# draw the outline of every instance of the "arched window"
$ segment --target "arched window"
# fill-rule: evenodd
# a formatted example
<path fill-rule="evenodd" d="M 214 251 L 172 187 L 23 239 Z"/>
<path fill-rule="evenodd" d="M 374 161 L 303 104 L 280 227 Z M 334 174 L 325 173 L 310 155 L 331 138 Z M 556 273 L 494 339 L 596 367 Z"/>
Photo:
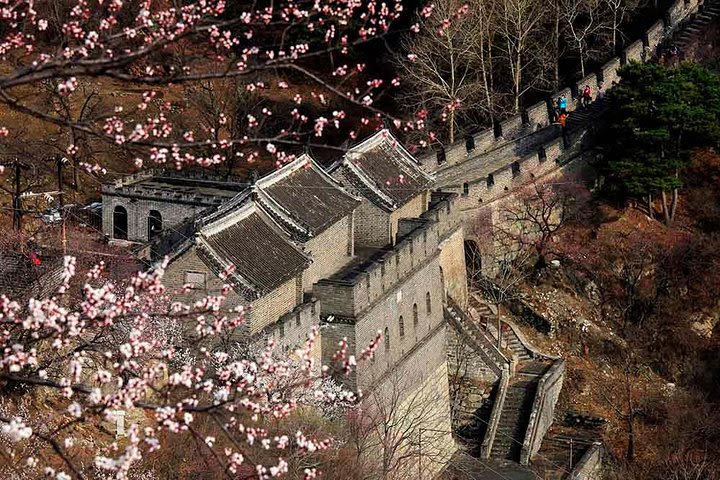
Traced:
<path fill-rule="evenodd" d="M 390 348 L 390 340 L 389 329 L 386 327 L 384 331 L 384 341 L 385 351 L 388 352 L 389 352 Z"/>
<path fill-rule="evenodd" d="M 401 315 L 398 322 L 399 324 L 399 333 L 400 337 L 404 337 L 405 332 L 404 325 L 404 319 L 402 315 Z"/>
<path fill-rule="evenodd" d="M 418 325 L 419 322 L 418 307 L 416 302 L 414 305 L 413 303 L 413 326 L 416 328 Z"/>
<path fill-rule="evenodd" d="M 487 187 L 490 187 L 494 185 L 494 176 L 491 174 L 489 174 L 487 178 Z"/>
<path fill-rule="evenodd" d="M 113 211 L 113 238 L 117 239 L 128 240 L 128 219 L 127 210 L 122 206 L 117 205 Z"/>
<path fill-rule="evenodd" d="M 147 224 L 147 232 L 148 240 L 152 240 L 156 236 L 162 231 L 162 217 L 160 212 L 156 210 L 150 210 L 148 217 Z"/>
<path fill-rule="evenodd" d="M 467 183 L 463 183 L 463 195 L 467 196 L 469 193 L 469 184 L 466 182 Z"/>
<path fill-rule="evenodd" d="M 520 163 L 516 161 L 512 163 L 511 167 L 512 173 L 514 177 L 518 176 L 520 173 Z"/>
<path fill-rule="evenodd" d="M 426 313 L 429 314 L 431 313 L 432 309 L 432 304 L 430 292 L 427 292 L 426 295 Z"/>

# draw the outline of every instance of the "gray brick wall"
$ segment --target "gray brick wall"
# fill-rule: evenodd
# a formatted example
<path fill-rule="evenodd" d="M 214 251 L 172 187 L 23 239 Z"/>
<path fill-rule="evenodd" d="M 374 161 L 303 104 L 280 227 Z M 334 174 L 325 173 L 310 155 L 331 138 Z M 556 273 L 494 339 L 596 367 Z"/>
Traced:
<path fill-rule="evenodd" d="M 591 89 L 591 93 L 593 100 L 597 93 L 598 81 L 596 73 L 591 73 L 579 81 L 578 81 L 576 85 L 578 96 L 581 96 L 584 88 L 587 85 L 589 85 Z"/>
<path fill-rule="evenodd" d="M 439 246 L 440 252 L 440 266 L 442 269 L 442 278 L 444 286 L 444 290 L 461 306 L 466 306 L 467 302 L 467 278 L 464 254 L 464 234 L 462 229 L 458 229 L 447 238 L 441 242 Z"/>
<path fill-rule="evenodd" d="M 660 44 L 664 36 L 665 26 L 663 20 L 658 20 L 648 29 L 646 33 L 646 37 L 647 43 L 652 53 L 656 51 L 657 46 Z"/>
<path fill-rule="evenodd" d="M 637 40 L 629 45 L 624 51 L 625 63 L 629 63 L 633 61 L 638 62 L 643 62 L 643 52 L 644 48 L 642 40 Z"/>
<path fill-rule="evenodd" d="M 247 306 L 246 321 L 250 329 L 251 333 L 255 333 L 267 327 L 278 320 L 282 316 L 293 310 L 302 300 L 297 298 L 296 285 L 296 280 L 294 277 L 269 293 L 254 301 Z"/>
<path fill-rule="evenodd" d="M 292 310 L 279 318 L 276 324 L 268 328 L 268 335 L 272 337 L 280 351 L 293 352 L 304 345 L 313 327 L 319 327 L 320 321 L 320 308 L 317 299 L 312 299 L 308 302 L 302 303 Z M 318 343 L 316 350 L 317 360 L 320 360 L 321 345 Z"/>
<path fill-rule="evenodd" d="M 602 66 L 602 74 L 605 91 L 606 90 L 611 87 L 613 82 L 619 82 L 620 78 L 617 71 L 621 68 L 621 63 L 619 58 L 616 57 L 611 60 Z"/>
<path fill-rule="evenodd" d="M 222 287 L 225 282 L 221 280 L 208 269 L 207 266 L 197 255 L 194 246 L 190 248 L 169 264 L 165 272 L 163 283 L 169 291 L 173 294 L 174 298 L 187 303 L 196 301 L 208 295 L 220 295 Z M 185 284 L 186 272 L 199 272 L 205 274 L 206 282 L 205 288 L 199 287 L 187 293 L 183 293 L 182 291 Z M 235 292 L 233 291 L 227 295 L 226 306 L 233 307 L 246 304 L 248 302 Z"/>
<path fill-rule="evenodd" d="M 390 241 L 391 236 L 390 231 L 390 213 L 376 206 L 366 198 L 362 202 L 355 211 L 355 236 L 354 241 L 356 246 L 362 246 L 381 247 L 387 245 Z"/>
<path fill-rule="evenodd" d="M 102 195 L 103 209 L 103 233 L 113 239 L 113 213 L 116 206 L 123 206 L 127 211 L 128 241 L 144 242 L 148 240 L 148 218 L 150 210 L 156 210 L 161 213 L 163 229 L 172 228 L 207 208 L 207 206 L 197 206 L 154 200 L 134 199 L 110 195 Z"/>
<path fill-rule="evenodd" d="M 188 303 L 198 300 L 208 295 L 219 295 L 224 282 L 217 277 L 196 254 L 193 246 L 167 266 L 163 283 L 173 295 L 175 299 Z M 296 293 L 296 279 L 293 278 L 266 295 L 258 299 L 244 298 L 233 291 L 228 294 L 225 306 L 229 308 L 241 305 L 246 308 L 245 321 L 251 333 L 257 333 L 275 321 L 281 316 L 293 310 L 298 304 Z M 182 291 L 185 284 L 186 272 L 198 272 L 205 273 L 206 287 L 194 289 L 187 293 Z"/>
<path fill-rule="evenodd" d="M 359 355 L 361 350 L 371 343 L 378 331 L 389 333 L 389 350 L 385 348 L 384 338 L 376 354 L 376 359 L 358 371 L 357 383 L 353 387 L 367 388 L 384 375 L 430 333 L 440 326 L 443 322 L 439 256 L 437 251 L 433 258 L 408 274 L 400 281 L 384 291 L 378 299 L 361 310 L 354 312 L 354 324 L 353 329 L 343 326 L 324 327 L 324 332 L 330 328 L 328 342 L 336 344 L 340 336 L 352 337 L 355 348 L 354 354 Z M 342 303 L 334 304 L 326 298 L 325 292 L 316 289 L 316 295 L 321 301 L 321 311 L 323 316 L 336 314 L 338 306 L 343 307 Z M 402 315 L 403 335 L 401 335 L 400 319 Z M 427 308 L 428 293 L 430 301 L 430 312 Z M 444 357 L 444 346 L 441 350 Z M 325 338 L 322 345 L 326 345 Z"/>
<path fill-rule="evenodd" d="M 474 135 L 475 151 L 474 149 L 473 154 L 478 154 L 486 152 L 493 149 L 496 145 L 496 141 L 493 129 L 486 129 Z"/>
<path fill-rule="evenodd" d="M 460 163 L 467 159 L 468 155 L 466 145 L 464 140 L 455 142 L 456 143 L 445 147 L 445 163 L 441 166 L 445 166 L 454 165 Z"/>
<path fill-rule="evenodd" d="M 327 277 L 338 271 L 352 260 L 352 227 L 353 221 L 352 216 L 346 216 L 315 237 L 307 241 L 303 246 L 313 261 L 303 274 L 303 291 L 308 292 L 312 291 L 313 284 L 322 278 Z"/>
<path fill-rule="evenodd" d="M 393 243 L 395 242 L 398 230 L 398 223 L 401 218 L 413 218 L 418 217 L 427 209 L 428 201 L 428 192 L 424 192 L 410 199 L 407 203 L 396 210 L 390 213 L 390 237 Z"/>
<path fill-rule="evenodd" d="M 670 7 L 668 11 L 668 17 L 672 26 L 677 25 L 684 17 L 686 13 L 686 4 L 685 0 L 675 0 Z M 697 0 L 694 0 L 694 6 L 692 0 L 688 6 L 690 11 L 694 8 L 697 8 Z"/>
<path fill-rule="evenodd" d="M 515 115 L 500 123 L 501 133 L 502 137 L 506 140 L 510 140 L 516 138 L 520 133 L 522 129 L 522 117 L 519 115 Z"/>
<path fill-rule="evenodd" d="M 541 128 L 549 125 L 550 121 L 548 114 L 547 104 L 544 100 L 535 104 L 527 109 L 527 113 L 528 119 L 530 123 L 532 131 L 538 130 L 538 126 Z"/>

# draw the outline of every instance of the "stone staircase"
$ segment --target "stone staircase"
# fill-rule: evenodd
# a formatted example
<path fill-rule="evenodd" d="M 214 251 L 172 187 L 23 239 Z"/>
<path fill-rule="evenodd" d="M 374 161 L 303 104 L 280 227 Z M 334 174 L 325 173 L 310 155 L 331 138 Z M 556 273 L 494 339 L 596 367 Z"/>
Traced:
<path fill-rule="evenodd" d="M 489 368 L 499 376 L 503 369 L 509 365 L 509 359 L 504 356 L 494 345 L 494 340 L 471 318 L 450 298 L 448 298 L 448 304 L 445 308 L 445 317 L 448 324 L 454 328 L 459 335 L 472 347 L 474 351 L 480 355 L 487 364 Z"/>
<path fill-rule="evenodd" d="M 552 364 L 552 360 L 542 359 L 534 360 L 520 343 L 525 360 L 518 364 L 515 376 L 510 381 L 489 458 L 508 460 L 519 462 L 520 454 L 527 430 L 533 404 L 536 394 L 539 380 Z M 520 349 L 516 347 L 512 348 L 513 352 Z"/>
<path fill-rule="evenodd" d="M 706 0 L 699 10 L 697 14 L 693 15 L 687 23 L 685 27 L 678 31 L 674 38 L 674 42 L 678 47 L 681 53 L 690 45 L 696 42 L 706 29 L 706 27 L 720 18 L 720 0 Z"/>
<path fill-rule="evenodd" d="M 513 330 L 508 328 L 503 331 L 503 342 L 517 360 L 519 362 L 526 362 L 532 359 L 531 353 L 522 343 Z"/>

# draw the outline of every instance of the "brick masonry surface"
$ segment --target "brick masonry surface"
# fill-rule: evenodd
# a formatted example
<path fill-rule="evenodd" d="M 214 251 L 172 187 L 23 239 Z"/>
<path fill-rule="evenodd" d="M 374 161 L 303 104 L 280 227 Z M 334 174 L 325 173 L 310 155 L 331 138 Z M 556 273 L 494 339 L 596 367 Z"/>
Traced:
<path fill-rule="evenodd" d="M 352 234 L 353 228 L 353 216 L 346 216 L 304 244 L 304 251 L 312 258 L 312 263 L 303 273 L 303 289 L 306 293 L 311 291 L 314 283 L 323 278 L 330 276 L 344 267 L 352 260 L 353 242 Z"/>
<path fill-rule="evenodd" d="M 150 210 L 156 210 L 161 214 L 163 228 L 173 228 L 189 218 L 205 210 L 208 206 L 198 206 L 154 200 L 142 200 L 110 195 L 103 195 L 102 199 L 103 205 L 103 233 L 113 239 L 113 213 L 117 205 L 126 208 L 127 214 L 128 241 L 144 242 L 148 240 L 148 221 Z"/>

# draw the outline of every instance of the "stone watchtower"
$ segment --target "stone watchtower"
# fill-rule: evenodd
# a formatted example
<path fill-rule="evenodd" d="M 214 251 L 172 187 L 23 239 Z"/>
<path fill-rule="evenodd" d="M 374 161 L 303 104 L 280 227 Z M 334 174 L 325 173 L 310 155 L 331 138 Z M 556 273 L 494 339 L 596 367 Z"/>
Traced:
<path fill-rule="evenodd" d="M 333 169 L 333 174 L 348 190 L 363 198 L 355 213 L 355 230 L 356 262 L 316 284 L 313 292 L 321 307 L 323 363 L 331 363 L 331 357 L 341 339 L 347 338 L 351 352 L 358 357 L 380 332 L 382 340 L 373 360 L 360 364 L 345 382 L 349 388 L 364 393 L 365 418 L 381 419 L 403 433 L 390 436 L 403 445 L 387 445 L 380 439 L 371 455 L 387 455 L 389 449 L 397 449 L 403 464 L 393 475 L 398 478 L 431 478 L 447 460 L 455 448 L 451 433 L 449 396 L 446 356 L 446 338 L 443 311 L 447 295 L 455 296 L 464 303 L 466 294 L 462 231 L 453 214 L 454 194 L 430 195 L 429 188 L 432 180 L 409 153 L 386 131 L 382 131 L 352 149 Z M 403 471 L 407 476 L 396 476 Z"/>
<path fill-rule="evenodd" d="M 187 172 L 155 171 L 152 170 L 125 177 L 102 186 L 103 220 L 103 232 L 109 239 L 143 242 L 150 241 L 164 229 L 172 228 L 210 208 L 214 208 L 233 197 L 246 186 L 235 179 L 226 180 L 201 173 Z"/>

